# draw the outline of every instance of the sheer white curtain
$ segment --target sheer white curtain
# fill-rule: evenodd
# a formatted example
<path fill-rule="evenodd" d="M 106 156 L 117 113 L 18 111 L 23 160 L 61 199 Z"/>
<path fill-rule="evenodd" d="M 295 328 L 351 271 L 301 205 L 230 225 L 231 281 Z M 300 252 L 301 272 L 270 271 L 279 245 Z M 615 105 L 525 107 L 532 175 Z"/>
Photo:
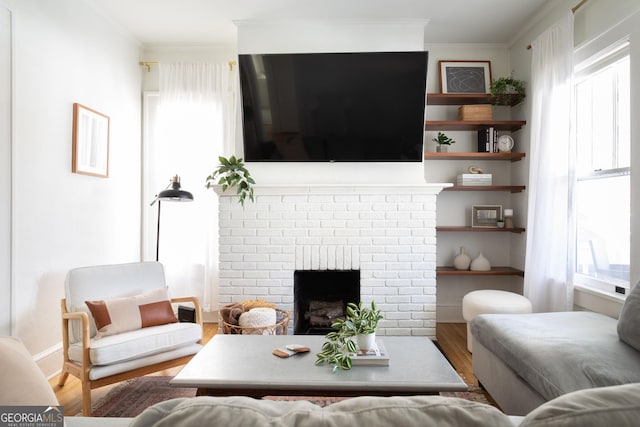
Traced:
<path fill-rule="evenodd" d="M 568 13 L 567 17 L 550 27 L 532 43 L 532 70 L 531 85 L 532 103 L 530 163 L 528 214 L 524 293 L 532 302 L 535 312 L 572 310 L 573 292 L 569 270 L 568 244 L 570 239 L 569 214 L 569 194 L 572 169 L 570 133 L 571 113 L 571 85 L 573 46 L 573 13 Z"/>
<path fill-rule="evenodd" d="M 180 175 L 182 189 L 192 193 L 195 201 L 188 203 L 162 202 L 161 213 L 159 259 L 164 265 L 172 296 L 195 295 L 199 297 L 205 311 L 217 311 L 218 258 L 217 249 L 218 244 L 217 197 L 212 191 L 205 189 L 205 179 L 215 168 L 218 163 L 218 156 L 232 152 L 235 139 L 236 97 L 237 73 L 226 64 L 161 64 L 160 68 L 160 82 L 158 95 L 155 99 L 147 98 L 153 105 L 146 108 L 148 119 L 145 147 L 146 181 L 146 200 L 153 200 L 156 194 L 167 186 L 172 176 Z M 155 230 L 157 209 L 155 205 L 149 211 L 146 236 L 145 259 L 155 259 Z"/>

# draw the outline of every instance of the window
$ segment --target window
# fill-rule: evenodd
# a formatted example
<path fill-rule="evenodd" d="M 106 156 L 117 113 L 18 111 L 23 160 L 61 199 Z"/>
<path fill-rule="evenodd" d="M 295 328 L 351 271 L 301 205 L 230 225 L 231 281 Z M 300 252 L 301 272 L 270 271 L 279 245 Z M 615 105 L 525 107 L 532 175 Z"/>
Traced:
<path fill-rule="evenodd" d="M 625 42 L 609 49 L 607 53 L 577 66 L 575 74 L 575 180 L 573 190 L 575 237 L 575 283 L 607 292 L 623 293 L 622 289 L 629 289 L 630 245 L 630 75 L 629 44 Z"/>

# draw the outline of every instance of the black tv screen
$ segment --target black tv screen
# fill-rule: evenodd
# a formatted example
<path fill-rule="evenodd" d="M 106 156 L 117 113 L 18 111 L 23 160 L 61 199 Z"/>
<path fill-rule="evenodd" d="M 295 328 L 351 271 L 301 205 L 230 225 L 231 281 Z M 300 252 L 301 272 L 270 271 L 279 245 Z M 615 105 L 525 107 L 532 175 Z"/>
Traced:
<path fill-rule="evenodd" d="M 420 162 L 423 157 L 423 150 L 428 52 L 367 52 L 362 53 L 264 54 L 239 55 L 239 64 L 243 112 L 244 156 L 246 161 L 282 161 Z"/>

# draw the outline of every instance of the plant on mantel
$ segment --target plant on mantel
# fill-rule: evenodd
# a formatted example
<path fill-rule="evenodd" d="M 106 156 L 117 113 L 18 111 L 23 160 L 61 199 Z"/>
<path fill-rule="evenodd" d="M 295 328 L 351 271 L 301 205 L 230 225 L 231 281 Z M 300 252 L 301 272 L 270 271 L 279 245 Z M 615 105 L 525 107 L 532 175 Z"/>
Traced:
<path fill-rule="evenodd" d="M 362 302 L 356 305 L 355 303 L 348 303 L 346 309 L 346 317 L 335 322 L 331 325 L 336 331 L 330 332 L 325 336 L 327 341 L 323 344 L 321 352 L 317 354 L 316 365 L 331 364 L 334 366 L 333 370 L 336 371 L 337 369 L 348 370 L 352 368 L 352 360 L 350 356 L 358 351 L 358 347 L 353 338 L 360 335 L 374 334 L 377 328 L 379 320 L 384 319 L 380 311 L 376 307 L 375 302 L 371 301 L 370 308 L 364 307 Z"/>
<path fill-rule="evenodd" d="M 253 185 L 256 183 L 243 163 L 242 158 L 237 158 L 233 155 L 228 159 L 222 156 L 218 158 L 220 163 L 215 171 L 206 178 L 206 188 L 208 189 L 215 185 L 221 185 L 223 192 L 230 188 L 237 187 L 237 194 L 239 198 L 239 202 L 243 207 L 247 196 L 253 203 L 254 199 L 254 194 Z M 214 181 L 219 177 L 218 182 Z"/>

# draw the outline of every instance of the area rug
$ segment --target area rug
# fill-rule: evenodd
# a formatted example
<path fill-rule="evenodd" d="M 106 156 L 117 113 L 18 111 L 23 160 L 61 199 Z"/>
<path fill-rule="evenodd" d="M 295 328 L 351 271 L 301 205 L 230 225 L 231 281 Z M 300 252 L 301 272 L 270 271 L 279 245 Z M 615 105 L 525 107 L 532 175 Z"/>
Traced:
<path fill-rule="evenodd" d="M 136 417 L 148 407 L 160 402 L 175 398 L 192 397 L 196 395 L 196 388 L 180 388 L 172 387 L 168 384 L 172 377 L 168 376 L 145 376 L 124 382 L 116 386 L 103 397 L 95 401 L 92 406 L 92 415 L 99 417 Z M 265 400 L 290 401 L 306 400 L 323 407 L 349 398 L 341 397 L 315 396 L 264 396 Z M 469 390 L 465 392 L 441 392 L 440 396 L 455 397 L 491 405 L 495 405 L 483 390 L 475 385 L 469 385 Z"/>
<path fill-rule="evenodd" d="M 193 397 L 196 395 L 196 388 L 179 388 L 170 386 L 169 381 L 173 378 L 170 376 L 143 376 L 135 379 L 126 381 L 116 386 L 103 397 L 94 402 L 92 406 L 92 415 L 99 417 L 134 417 L 138 415 L 148 407 L 160 402 L 174 398 Z"/>

